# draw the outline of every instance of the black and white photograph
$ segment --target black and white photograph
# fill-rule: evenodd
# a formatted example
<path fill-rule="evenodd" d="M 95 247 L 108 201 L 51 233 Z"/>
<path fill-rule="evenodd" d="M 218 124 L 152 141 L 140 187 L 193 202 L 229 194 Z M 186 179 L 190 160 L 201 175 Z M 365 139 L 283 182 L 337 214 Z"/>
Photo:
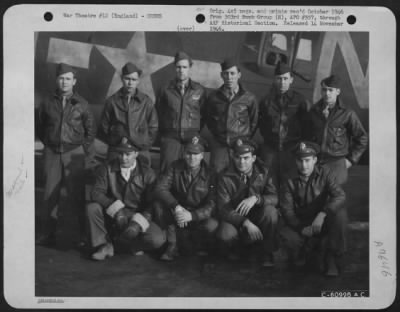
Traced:
<path fill-rule="evenodd" d="M 388 233 L 375 216 L 384 209 L 371 194 L 380 193 L 390 207 L 380 217 L 395 221 L 394 193 L 395 169 L 386 168 L 397 158 L 384 152 L 376 157 L 385 135 L 397 126 L 388 118 L 387 131 L 373 132 L 382 121 L 373 111 L 382 111 L 376 101 L 380 79 L 371 77 L 392 55 L 377 57 L 376 34 L 367 26 L 352 28 L 257 27 L 252 31 L 239 26 L 235 31 L 173 31 L 170 26 L 161 27 L 87 27 L 88 12 L 83 26 L 69 30 L 67 19 L 60 28 L 39 27 L 28 30 L 33 43 L 28 50 L 31 78 L 28 83 L 29 115 L 23 103 L 18 108 L 24 119 L 4 111 L 14 128 L 23 127 L 29 117 L 29 131 L 17 132 L 11 150 L 19 150 L 18 144 L 25 144 L 24 151 L 7 156 L 16 169 L 6 175 L 5 193 L 10 205 L 14 205 L 29 186 L 30 195 L 22 198 L 28 213 L 23 219 L 28 225 L 29 261 L 31 285 L 27 288 L 39 307 L 64 308 L 74 297 L 94 308 L 106 298 L 130 308 L 138 297 L 142 308 L 153 299 L 163 306 L 163 298 L 191 298 L 208 307 L 231 307 L 228 300 L 254 299 L 255 308 L 266 306 L 271 297 L 276 307 L 287 298 L 307 300 L 326 298 L 337 304 L 338 297 L 365 300 L 375 297 L 376 281 L 395 279 L 394 244 L 395 240 L 394 223 L 388 221 Z M 115 13 L 105 10 L 93 18 L 127 19 L 137 13 Z M 183 301 L 178 307 L 194 308 L 197 303 Z M 395 112 L 395 98 L 390 98 L 386 105 Z M 20 266 L 22 259 L 13 264 L 5 257 L 5 266 Z M 382 175 L 373 165 L 383 160 Z M 176 302 L 166 301 L 169 307 L 177 307 Z"/>

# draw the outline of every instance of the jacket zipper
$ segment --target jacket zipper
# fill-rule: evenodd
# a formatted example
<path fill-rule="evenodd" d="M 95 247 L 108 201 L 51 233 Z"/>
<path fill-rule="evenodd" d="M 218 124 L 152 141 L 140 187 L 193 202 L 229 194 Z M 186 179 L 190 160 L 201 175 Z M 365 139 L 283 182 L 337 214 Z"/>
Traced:
<path fill-rule="evenodd" d="M 63 126 L 65 123 L 65 110 L 67 106 L 67 101 L 64 108 L 62 105 L 62 98 L 61 100 L 61 108 L 62 106 L 61 115 L 60 133 L 60 151 L 63 152 L 64 152 L 64 145 L 63 147 L 64 135 Z"/>
<path fill-rule="evenodd" d="M 324 118 L 324 129 L 322 141 L 321 148 L 321 161 L 323 161 L 324 156 L 324 152 L 326 152 L 327 141 L 326 143 L 328 128 L 328 122 L 331 117 L 329 114 L 328 118 L 325 118 L 323 115 L 322 118 Z"/>
<path fill-rule="evenodd" d="M 229 113 L 230 107 L 231 109 L 231 103 L 234 101 L 230 99 L 228 99 L 228 106 L 226 112 L 226 124 L 225 126 L 227 130 L 226 136 L 226 140 L 229 147 L 230 143 L 230 137 L 228 131 L 228 118 L 230 114 Z M 224 93 L 223 96 L 225 96 L 227 98 Z"/>
<path fill-rule="evenodd" d="M 182 121 L 183 108 L 184 98 L 185 94 L 181 95 L 179 91 L 178 93 L 178 97 L 179 95 L 181 99 L 180 107 L 179 124 L 178 126 L 179 134 L 180 137 L 182 141 L 183 140 L 183 136 L 182 129 L 181 125 Z"/>

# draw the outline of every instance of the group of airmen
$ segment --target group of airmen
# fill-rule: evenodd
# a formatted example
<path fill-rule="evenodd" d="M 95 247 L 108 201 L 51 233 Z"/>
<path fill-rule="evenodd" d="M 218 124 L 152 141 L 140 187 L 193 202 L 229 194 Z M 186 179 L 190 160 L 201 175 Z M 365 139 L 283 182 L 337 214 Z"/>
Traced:
<path fill-rule="evenodd" d="M 348 168 L 357 162 L 367 147 L 368 136 L 355 112 L 345 106 L 340 96 L 342 86 L 339 77 L 333 75 L 321 81 L 321 99 L 311 107 L 303 95 L 291 89 L 294 78 L 290 67 L 283 63 L 276 64 L 273 87 L 261 103 L 240 83 L 241 73 L 239 63 L 234 59 L 226 59 L 221 64 L 222 87 L 214 90 L 208 90 L 190 78 L 192 59 L 187 53 L 180 51 L 174 56 L 176 75 L 159 93 L 155 103 L 138 89 L 142 71 L 134 63 L 127 63 L 121 70 L 122 87 L 105 102 L 100 124 L 96 127 L 87 101 L 73 90 L 77 80 L 75 69 L 66 63 L 58 64 L 56 71 L 56 92 L 43 101 L 39 108 L 36 123 L 37 135 L 44 145 L 44 163 L 45 181 L 43 227 L 35 243 L 41 245 L 55 245 L 61 185 L 66 184 L 70 209 L 75 208 L 79 218 L 81 235 L 90 243 L 91 259 L 101 261 L 114 255 L 114 250 L 125 250 L 138 255 L 144 251 L 157 250 L 162 261 L 173 261 L 178 255 L 216 253 L 233 261 L 252 255 L 265 267 L 274 267 L 274 252 L 280 247 L 287 249 L 290 265 L 301 268 L 306 264 L 312 252 L 318 256 L 319 269 L 328 276 L 338 276 L 341 270 L 341 259 L 346 249 L 346 231 L 347 215 L 343 185 L 346 181 Z M 85 201 L 85 179 L 83 175 L 86 162 L 94 159 L 95 152 L 93 144 L 96 135 L 108 145 L 107 161 L 97 166 L 89 203 Z M 158 135 L 160 139 L 160 173 L 156 174 L 151 165 L 150 150 Z M 212 136 L 206 141 L 199 133 L 206 124 Z M 258 128 L 264 142 L 258 146 L 252 139 Z M 204 159 L 207 149 L 210 153 L 209 163 Z"/>

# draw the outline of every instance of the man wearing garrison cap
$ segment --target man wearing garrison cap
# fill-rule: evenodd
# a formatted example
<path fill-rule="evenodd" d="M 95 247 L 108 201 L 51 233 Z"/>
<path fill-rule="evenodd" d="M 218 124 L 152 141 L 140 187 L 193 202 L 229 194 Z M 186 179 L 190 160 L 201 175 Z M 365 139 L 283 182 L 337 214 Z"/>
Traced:
<path fill-rule="evenodd" d="M 368 141 L 368 136 L 355 112 L 345 106 L 340 97 L 342 85 L 338 76 L 332 75 L 321 81 L 321 89 L 322 99 L 317 102 L 311 109 L 307 117 L 306 126 L 306 137 L 311 141 L 318 143 L 321 147 L 320 163 L 325 166 L 329 167 L 336 177 L 339 184 L 344 184 L 347 180 L 348 172 L 348 168 L 357 163 L 367 147 Z"/>
<path fill-rule="evenodd" d="M 133 254 L 146 250 L 156 249 L 162 246 L 165 241 L 164 236 L 160 228 L 151 221 L 151 194 L 156 178 L 155 172 L 143 162 L 143 157 L 139 156 L 140 147 L 138 143 L 124 136 L 118 145 L 113 147 L 118 156 L 106 164 L 101 165 L 96 172 L 95 183 L 91 195 L 92 202 L 87 205 L 86 209 L 91 245 L 94 251 L 90 257 L 94 260 L 101 261 L 114 255 L 114 245 L 116 244 L 123 249 L 129 250 Z"/>
<path fill-rule="evenodd" d="M 73 89 L 77 82 L 75 69 L 64 63 L 59 63 L 56 68 L 56 91 L 42 102 L 38 110 L 36 125 L 37 135 L 44 145 L 44 163 L 45 179 L 43 211 L 41 215 L 42 234 L 37 238 L 36 243 L 42 245 L 54 245 L 56 241 L 56 235 L 58 211 L 63 208 L 61 198 L 61 189 L 63 183 L 66 188 L 68 209 L 73 209 L 79 220 L 81 236 L 83 240 L 84 230 L 84 178 L 85 154 L 87 160 L 93 160 L 94 153 L 93 142 L 95 134 L 94 120 L 87 101 Z"/>
<path fill-rule="evenodd" d="M 277 235 L 278 213 L 276 207 L 278 199 L 275 188 L 267 168 L 256 158 L 256 144 L 248 139 L 237 139 L 232 145 L 233 157 L 233 163 L 220 174 L 217 186 L 217 206 L 221 222 L 216 235 L 221 245 L 219 250 L 233 260 L 241 256 L 241 251 L 259 257 L 264 267 L 274 267 L 273 253 L 277 248 Z"/>
<path fill-rule="evenodd" d="M 304 135 L 303 130 L 307 111 L 310 105 L 303 95 L 291 88 L 294 79 L 291 67 L 284 63 L 279 62 L 275 68 L 273 84 L 269 94 L 260 106 L 259 126 L 260 132 L 265 142 L 261 146 L 260 151 L 260 155 L 266 165 L 271 169 L 276 180 L 277 187 L 280 188 L 280 181 L 284 181 L 285 177 L 296 172 L 294 159 L 291 151 L 298 142 Z"/>
<path fill-rule="evenodd" d="M 256 130 L 258 117 L 258 104 L 255 96 L 244 88 L 239 82 L 241 75 L 238 63 L 235 59 L 226 59 L 221 65 L 221 74 L 224 84 L 219 88 L 211 92 L 206 103 L 206 121 L 208 128 L 213 136 L 210 145 L 211 158 L 210 159 L 211 166 L 218 172 L 230 164 L 229 147 L 238 137 L 247 138 L 251 138 L 254 134 Z"/>
<path fill-rule="evenodd" d="M 195 246 L 199 252 L 205 252 L 207 248 L 212 247 L 213 238 L 218 225 L 215 215 L 216 204 L 215 201 L 215 175 L 210 169 L 204 160 L 205 142 L 196 134 L 185 143 L 184 151 L 184 155 L 181 159 L 174 161 L 168 169 L 160 178 L 155 186 L 154 196 L 156 200 L 154 204 L 154 212 L 155 222 L 167 231 L 167 249 L 161 257 L 162 260 L 169 261 L 173 260 L 176 255 L 178 250 L 177 238 L 178 236 L 179 251 L 183 253 L 193 251 Z M 190 236 L 193 236 L 193 240 L 190 240 Z"/>
<path fill-rule="evenodd" d="M 200 131 L 203 125 L 204 111 L 204 104 L 206 92 L 203 86 L 190 78 L 190 74 L 193 62 L 190 56 L 186 53 L 182 51 L 178 51 L 175 56 L 174 62 L 175 68 L 175 77 L 162 89 L 157 98 L 156 106 L 158 114 L 160 117 L 159 125 L 161 137 L 160 148 L 160 153 L 161 171 L 165 171 L 172 162 L 182 157 L 184 146 L 184 142 Z"/>
<path fill-rule="evenodd" d="M 112 159 L 118 156 L 118 152 L 114 151 L 114 147 L 119 143 L 122 137 L 127 137 L 135 141 L 140 146 L 141 150 L 140 154 L 145 156 L 147 163 L 150 164 L 150 155 L 149 150 L 153 144 L 156 138 L 158 129 L 158 119 L 154 104 L 150 97 L 138 90 L 138 86 L 142 72 L 134 63 L 128 63 L 123 66 L 121 75 L 122 87 L 114 94 L 106 100 L 99 128 L 99 137 L 109 145 L 108 154 L 108 159 Z"/>
<path fill-rule="evenodd" d="M 342 188 L 337 184 L 331 171 L 327 168 L 317 166 L 317 156 L 319 152 L 319 147 L 315 142 L 301 141 L 294 150 L 298 175 L 287 180 L 283 187 L 280 203 L 281 211 L 285 224 L 280 233 L 283 243 L 288 249 L 290 262 L 297 267 L 303 267 L 312 257 L 312 251 L 317 251 L 315 259 L 319 269 L 328 276 L 337 276 L 340 272 L 340 259 L 346 248 L 346 236 L 347 214 L 345 203 L 345 194 Z"/>

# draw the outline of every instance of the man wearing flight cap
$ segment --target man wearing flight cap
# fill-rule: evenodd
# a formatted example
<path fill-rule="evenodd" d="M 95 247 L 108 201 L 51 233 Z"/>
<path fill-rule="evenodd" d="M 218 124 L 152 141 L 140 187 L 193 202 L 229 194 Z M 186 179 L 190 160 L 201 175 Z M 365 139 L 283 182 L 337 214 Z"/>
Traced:
<path fill-rule="evenodd" d="M 306 137 L 311 141 L 315 142 L 321 146 L 320 163 L 330 168 L 333 173 L 336 177 L 338 184 L 344 184 L 347 180 L 348 172 L 348 168 L 357 163 L 367 147 L 368 141 L 368 136 L 355 112 L 345 106 L 340 97 L 342 85 L 338 76 L 332 75 L 321 81 L 321 89 L 322 99 L 317 102 L 311 109 L 307 117 L 306 126 Z"/>
<path fill-rule="evenodd" d="M 278 213 L 275 207 L 278 201 L 275 187 L 269 174 L 268 170 L 260 161 L 256 161 L 256 144 L 250 140 L 244 139 L 237 139 L 233 145 L 233 163 L 220 174 L 217 186 L 217 204 L 219 215 L 221 222 L 216 234 L 221 246 L 221 251 L 227 254 L 231 260 L 239 258 L 238 250 L 243 249 L 243 245 L 250 245 L 250 248 L 244 248 L 248 252 L 252 253 L 261 258 L 263 267 L 274 267 L 274 262 L 273 253 L 277 248 L 277 235 L 276 231 L 278 222 Z"/>
<path fill-rule="evenodd" d="M 186 53 L 182 51 L 178 51 L 175 56 L 174 61 L 176 75 L 174 79 L 170 81 L 168 85 L 162 89 L 157 99 L 156 108 L 160 117 L 159 126 L 161 138 L 160 147 L 160 152 L 161 172 L 165 171 L 172 162 L 182 157 L 183 153 L 184 143 L 187 139 L 200 132 L 203 125 L 204 111 L 204 104 L 206 92 L 203 86 L 190 78 L 190 74 L 193 62 L 190 56 Z"/>
<path fill-rule="evenodd" d="M 149 150 L 153 144 L 156 138 L 158 129 L 158 119 L 154 104 L 150 97 L 138 90 L 138 86 L 142 72 L 134 63 L 126 63 L 122 69 L 121 80 L 123 85 L 118 91 L 106 100 L 99 128 L 99 137 L 105 141 L 109 146 L 108 155 L 108 159 L 112 159 L 118 156 L 118 152 L 114 152 L 114 148 L 120 141 L 122 137 L 127 137 L 135 141 L 141 149 L 140 154 L 145 156 L 147 162 L 150 163 L 150 155 Z"/>
<path fill-rule="evenodd" d="M 95 183 L 91 194 L 92 202 L 86 206 L 87 216 L 91 245 L 95 250 L 91 256 L 93 260 L 101 261 L 114 255 L 114 244 L 130 250 L 134 254 L 140 251 L 155 249 L 161 247 L 165 241 L 164 235 L 159 227 L 151 221 L 151 209 L 150 198 L 156 177 L 155 172 L 138 156 L 140 148 L 136 143 L 128 138 L 123 137 L 118 145 L 114 147 L 119 156 L 99 167 L 95 175 Z"/>
<path fill-rule="evenodd" d="M 226 59 L 221 65 L 222 70 L 221 74 L 224 84 L 219 88 L 211 92 L 206 103 L 206 121 L 208 128 L 214 137 L 210 142 L 210 150 L 211 154 L 210 163 L 215 170 L 219 172 L 230 164 L 229 147 L 238 137 L 245 138 L 251 138 L 254 134 L 256 130 L 258 118 L 258 104 L 255 96 L 244 88 L 239 82 L 241 74 L 238 63 L 235 59 Z"/>
<path fill-rule="evenodd" d="M 94 153 L 93 144 L 95 133 L 94 120 L 87 101 L 73 90 L 77 82 L 75 69 L 64 63 L 59 63 L 56 69 L 56 92 L 44 100 L 39 107 L 36 123 L 37 135 L 44 145 L 44 169 L 45 173 L 44 204 L 45 211 L 42 217 L 43 225 L 42 233 L 35 242 L 41 245 L 55 245 L 57 222 L 61 201 L 61 185 L 65 184 L 67 192 L 69 209 L 74 209 L 79 218 L 81 237 L 84 233 L 84 180 L 85 154 L 87 160 L 93 160 Z"/>
<path fill-rule="evenodd" d="M 274 175 L 277 179 L 276 184 L 280 188 L 280 181 L 284 181 L 285 177 L 296 172 L 296 168 L 292 150 L 298 142 L 304 135 L 303 130 L 307 111 L 310 105 L 302 94 L 290 88 L 294 80 L 291 68 L 286 63 L 279 62 L 275 68 L 273 85 L 267 98 L 261 103 L 260 108 L 259 129 L 264 141 L 260 149 L 260 155 L 266 166 L 272 170 Z"/>
<path fill-rule="evenodd" d="M 328 276 L 339 276 L 340 260 L 346 248 L 346 239 L 347 213 L 345 205 L 345 194 L 342 188 L 336 182 L 334 177 L 328 168 L 317 166 L 317 155 L 319 151 L 319 146 L 313 142 L 301 141 L 295 149 L 296 165 L 298 169 L 297 176 L 287 180 L 283 187 L 283 193 L 280 203 L 282 216 L 286 224 L 280 231 L 283 243 L 289 249 L 289 258 L 296 267 L 303 267 L 314 249 L 319 250 L 317 263 L 320 270 Z"/>
<path fill-rule="evenodd" d="M 198 252 L 204 252 L 207 247 L 211 247 L 218 222 L 215 218 L 215 176 L 203 159 L 205 150 L 204 141 L 198 136 L 192 136 L 185 145 L 184 154 L 183 158 L 173 162 L 166 172 L 161 176 L 156 185 L 154 193 L 156 200 L 154 204 L 154 210 L 155 217 L 162 228 L 167 229 L 167 237 L 168 245 L 166 251 L 161 257 L 162 260 L 171 261 L 177 253 L 177 236 L 182 239 L 178 243 L 180 247 L 189 249 L 184 251 L 189 252 L 194 249 L 190 245 L 197 244 Z M 191 235 L 193 240 L 189 241 Z"/>

